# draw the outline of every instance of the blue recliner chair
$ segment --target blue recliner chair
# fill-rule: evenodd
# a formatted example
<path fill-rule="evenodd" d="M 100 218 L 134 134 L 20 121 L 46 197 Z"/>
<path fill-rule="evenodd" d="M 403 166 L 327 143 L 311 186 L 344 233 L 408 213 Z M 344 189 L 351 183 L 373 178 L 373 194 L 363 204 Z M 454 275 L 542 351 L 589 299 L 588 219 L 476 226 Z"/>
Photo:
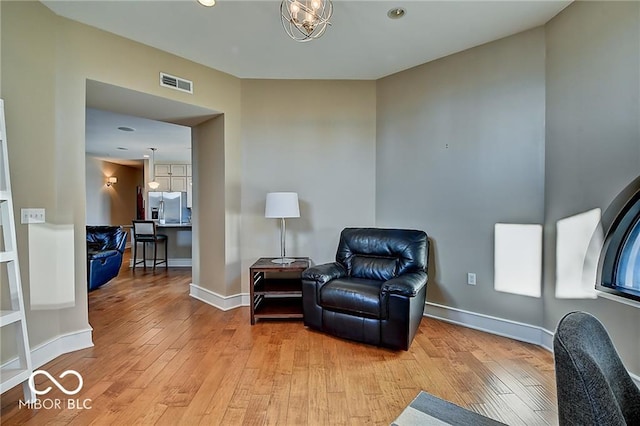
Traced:
<path fill-rule="evenodd" d="M 95 290 L 117 276 L 122 263 L 124 250 L 126 245 L 127 232 L 120 227 L 116 226 L 86 226 L 87 253 L 87 279 L 89 291 Z"/>

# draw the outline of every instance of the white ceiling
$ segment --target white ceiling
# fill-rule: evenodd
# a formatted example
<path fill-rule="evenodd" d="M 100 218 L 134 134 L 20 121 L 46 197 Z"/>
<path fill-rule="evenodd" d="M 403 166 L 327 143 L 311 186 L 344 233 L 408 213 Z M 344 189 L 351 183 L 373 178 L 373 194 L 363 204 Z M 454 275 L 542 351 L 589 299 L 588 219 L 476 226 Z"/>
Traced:
<path fill-rule="evenodd" d="M 166 161 L 191 164 L 191 131 L 189 127 L 91 108 L 86 108 L 86 145 L 85 149 L 87 154 L 111 162 L 141 167 L 145 155 L 151 155 L 150 147 L 157 148 L 155 155 L 155 163 Z M 129 127 L 135 131 L 121 131 L 117 127 Z"/>
<path fill-rule="evenodd" d="M 87 154 L 103 160 L 121 164 L 142 167 L 144 156 L 151 153 L 150 148 L 157 148 L 155 155 L 156 162 L 161 161 L 183 163 L 191 163 L 191 127 L 219 115 L 219 112 L 196 106 L 88 79 L 86 88 L 85 149 Z M 121 131 L 117 127 L 129 127 L 136 130 L 132 132 Z"/>
<path fill-rule="evenodd" d="M 248 1 L 244 0 L 219 0 L 213 8 L 203 7 L 194 0 L 165 1 L 159 0 L 113 1 L 84 0 L 76 1 L 42 0 L 44 4 L 59 15 L 126 37 L 242 78 L 305 79 L 377 79 L 411 67 L 544 24 L 568 5 L 572 0 L 459 1 L 455 0 L 436 1 L 334 0 L 332 24 L 321 38 L 307 43 L 298 43 L 288 38 L 280 23 L 279 0 Z M 387 11 L 399 5 L 407 10 L 403 19 L 392 20 L 387 17 Z M 190 75 L 180 75 L 180 70 L 162 70 L 189 79 Z"/>
<path fill-rule="evenodd" d="M 332 24 L 321 38 L 307 43 L 298 43 L 288 38 L 281 25 L 279 13 L 280 0 L 219 0 L 214 8 L 205 8 L 193 0 L 151 0 L 117 1 L 82 0 L 41 0 L 45 5 L 60 15 L 166 51 L 241 78 L 306 79 L 376 79 L 482 44 L 542 25 L 570 4 L 571 0 L 426 1 L 334 0 Z M 150 147 L 157 147 L 156 161 L 190 161 L 190 129 L 154 120 L 191 125 L 215 115 L 215 111 L 193 110 L 185 105 L 167 105 L 159 98 L 91 81 L 87 87 L 87 153 L 110 161 L 124 163 L 138 162 Z M 401 20 L 390 20 L 386 12 L 395 7 L 403 7 L 407 13 Z M 117 130 L 119 126 L 133 127 L 137 131 L 127 133 Z M 180 70 L 161 70 L 188 79 Z M 129 148 L 125 152 L 117 147 Z"/>

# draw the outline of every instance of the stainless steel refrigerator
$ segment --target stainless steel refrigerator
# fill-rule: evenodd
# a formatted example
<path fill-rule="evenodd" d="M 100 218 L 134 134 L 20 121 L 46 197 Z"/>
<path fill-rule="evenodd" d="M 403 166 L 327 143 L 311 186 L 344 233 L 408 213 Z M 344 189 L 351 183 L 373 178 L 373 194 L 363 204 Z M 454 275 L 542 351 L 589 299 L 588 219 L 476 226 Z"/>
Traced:
<path fill-rule="evenodd" d="M 158 219 L 161 224 L 164 220 L 164 223 L 189 223 L 189 219 L 190 215 L 187 206 L 187 192 L 148 192 L 149 206 L 152 219 Z"/>

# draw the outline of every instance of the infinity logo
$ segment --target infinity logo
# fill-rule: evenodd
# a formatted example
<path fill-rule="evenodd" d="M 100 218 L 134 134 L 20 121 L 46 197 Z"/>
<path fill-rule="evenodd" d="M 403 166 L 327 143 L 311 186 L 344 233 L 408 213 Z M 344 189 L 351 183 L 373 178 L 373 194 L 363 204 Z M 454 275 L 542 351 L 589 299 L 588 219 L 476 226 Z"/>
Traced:
<path fill-rule="evenodd" d="M 47 377 L 64 393 L 67 395 L 75 395 L 82 389 L 83 385 L 83 378 L 77 371 L 73 370 L 67 370 L 62 373 L 59 377 L 61 379 L 70 374 L 76 376 L 78 379 L 79 383 L 77 388 L 73 390 L 69 391 L 63 386 L 52 376 L 48 372 L 44 370 L 35 370 L 31 375 L 28 382 L 30 387 L 34 394 L 39 395 L 43 395 L 49 393 L 53 387 L 50 386 L 45 389 L 41 391 L 37 390 L 35 387 L 34 377 L 39 374 L 45 375 Z"/>

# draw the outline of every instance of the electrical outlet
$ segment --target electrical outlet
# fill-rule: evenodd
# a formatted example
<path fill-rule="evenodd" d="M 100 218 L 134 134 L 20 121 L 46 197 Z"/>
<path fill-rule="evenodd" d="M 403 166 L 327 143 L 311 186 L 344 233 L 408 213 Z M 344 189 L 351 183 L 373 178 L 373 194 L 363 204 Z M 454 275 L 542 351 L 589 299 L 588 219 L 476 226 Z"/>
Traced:
<path fill-rule="evenodd" d="M 45 208 L 22 208 L 21 211 L 21 223 L 24 224 L 45 223 Z"/>
<path fill-rule="evenodd" d="M 467 284 L 470 285 L 476 285 L 476 274 L 474 273 L 468 273 L 467 276 Z"/>

